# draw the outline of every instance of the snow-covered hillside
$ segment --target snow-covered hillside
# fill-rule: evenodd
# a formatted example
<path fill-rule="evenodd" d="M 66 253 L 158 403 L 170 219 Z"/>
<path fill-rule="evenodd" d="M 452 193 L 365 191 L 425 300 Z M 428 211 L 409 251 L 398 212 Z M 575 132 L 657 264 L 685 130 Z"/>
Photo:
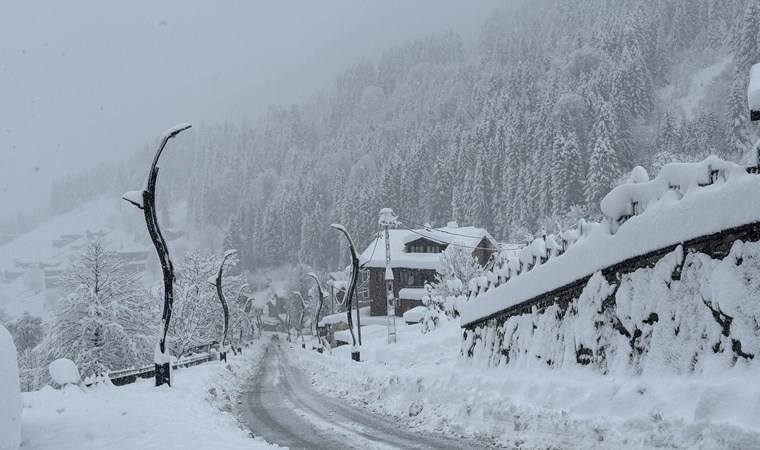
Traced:
<path fill-rule="evenodd" d="M 92 239 L 101 239 L 109 249 L 121 254 L 126 259 L 137 253 L 139 260 L 133 261 L 139 269 L 145 269 L 142 279 L 147 284 L 152 283 L 156 276 L 160 277 L 160 268 L 146 231 L 142 214 L 120 198 L 102 197 L 94 201 L 81 205 L 72 211 L 56 216 L 33 230 L 0 247 L 0 309 L 12 317 L 20 316 L 24 311 L 48 319 L 52 313 L 55 303 L 61 294 L 57 286 L 61 273 L 69 267 L 85 244 Z M 190 247 L 185 237 L 171 238 L 183 233 L 169 234 L 172 254 L 179 254 Z M 178 206 L 173 212 L 172 222 L 183 219 L 184 209 Z"/>

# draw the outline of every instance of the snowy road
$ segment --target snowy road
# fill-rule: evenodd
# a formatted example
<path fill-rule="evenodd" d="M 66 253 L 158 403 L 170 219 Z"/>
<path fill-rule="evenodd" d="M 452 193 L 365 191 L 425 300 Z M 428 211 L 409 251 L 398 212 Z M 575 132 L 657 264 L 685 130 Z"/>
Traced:
<path fill-rule="evenodd" d="M 377 415 L 363 409 L 350 406 L 338 399 L 324 396 L 315 391 L 301 370 L 291 364 L 284 350 L 288 344 L 273 340 L 267 351 L 267 358 L 252 381 L 251 389 L 242 395 L 239 413 L 254 433 L 269 442 L 296 449 L 398 449 L 456 449 L 485 447 L 482 443 L 459 440 L 449 437 L 412 433 L 405 429 L 405 425 L 391 418 Z"/>

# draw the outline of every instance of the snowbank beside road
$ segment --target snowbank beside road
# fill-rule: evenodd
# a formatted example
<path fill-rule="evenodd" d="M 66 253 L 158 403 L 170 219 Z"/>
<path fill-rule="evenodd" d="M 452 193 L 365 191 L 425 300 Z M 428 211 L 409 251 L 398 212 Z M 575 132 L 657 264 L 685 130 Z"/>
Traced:
<path fill-rule="evenodd" d="M 152 379 L 140 380 L 133 384 L 119 387 L 98 386 L 85 393 L 76 387 L 57 391 L 48 386 L 36 392 L 24 393 L 25 406 L 22 416 L 22 448 L 37 449 L 145 448 L 184 449 L 216 449 L 239 448 L 266 449 L 273 447 L 261 441 L 252 439 L 231 414 L 236 397 L 234 390 L 240 379 L 244 378 L 262 351 L 258 343 L 266 340 L 255 341 L 254 347 L 246 348 L 242 356 L 231 356 L 228 364 L 213 362 L 188 368 L 178 369 L 174 372 L 174 385 L 156 388 Z"/>
<path fill-rule="evenodd" d="M 398 344 L 388 345 L 385 331 L 363 333 L 362 363 L 351 363 L 348 345 L 335 349 L 332 356 L 299 349 L 294 349 L 318 390 L 379 412 L 395 416 L 412 429 L 491 438 L 495 445 L 521 449 L 556 448 L 641 448 L 662 447 L 685 448 L 760 448 L 760 386 L 756 384 L 757 372 L 741 369 L 700 376 L 602 376 L 587 368 L 578 367 L 559 370 L 539 367 L 521 368 L 487 368 L 459 357 L 461 334 L 457 321 L 451 321 L 441 328 L 422 335 L 418 325 L 398 327 Z"/>
<path fill-rule="evenodd" d="M 16 347 L 10 334 L 4 326 L 0 325 L 0 449 L 5 450 L 17 449 L 19 445 L 19 440 L 21 420 L 22 400 L 20 389 Z"/>

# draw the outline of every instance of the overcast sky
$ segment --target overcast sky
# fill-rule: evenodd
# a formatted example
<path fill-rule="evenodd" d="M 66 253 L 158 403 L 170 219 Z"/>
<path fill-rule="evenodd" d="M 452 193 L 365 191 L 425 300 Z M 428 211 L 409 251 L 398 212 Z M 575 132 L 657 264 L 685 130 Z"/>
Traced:
<path fill-rule="evenodd" d="M 133 0 L 126 2 L 86 1 L 4 1 L 0 19 L 0 216 L 46 207 L 52 180 L 103 161 L 116 161 L 136 151 L 174 123 L 238 120 L 245 114 L 254 119 L 269 105 L 298 102 L 331 83 L 335 76 L 363 57 L 376 58 L 385 48 L 438 31 L 452 28 L 470 42 L 477 37 L 480 26 L 500 0 L 264 1 L 159 1 Z"/>

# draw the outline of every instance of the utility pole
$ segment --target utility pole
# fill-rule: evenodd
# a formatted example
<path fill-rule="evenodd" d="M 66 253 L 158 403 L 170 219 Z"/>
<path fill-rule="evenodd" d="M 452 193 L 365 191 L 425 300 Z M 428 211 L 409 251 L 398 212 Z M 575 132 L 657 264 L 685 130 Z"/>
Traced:
<path fill-rule="evenodd" d="M 384 208 L 380 210 L 379 223 L 380 227 L 384 229 L 384 233 L 386 260 L 385 276 L 388 322 L 388 344 L 396 343 L 395 305 L 397 301 L 394 294 L 394 278 L 391 266 L 390 234 L 389 229 L 391 226 L 396 227 L 398 223 L 396 216 L 390 208 Z"/>

